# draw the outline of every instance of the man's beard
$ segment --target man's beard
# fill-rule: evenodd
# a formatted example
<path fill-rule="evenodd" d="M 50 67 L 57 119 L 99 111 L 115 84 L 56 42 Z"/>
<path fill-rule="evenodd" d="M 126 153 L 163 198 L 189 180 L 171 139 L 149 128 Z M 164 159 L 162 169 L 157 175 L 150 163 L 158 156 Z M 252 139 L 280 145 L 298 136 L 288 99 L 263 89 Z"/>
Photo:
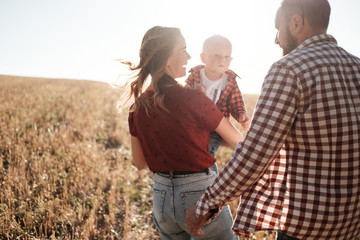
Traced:
<path fill-rule="evenodd" d="M 297 47 L 297 41 L 295 37 L 291 35 L 289 27 L 287 25 L 286 32 L 286 40 L 287 46 L 282 48 L 283 50 L 283 56 L 287 55 L 288 54 Z"/>

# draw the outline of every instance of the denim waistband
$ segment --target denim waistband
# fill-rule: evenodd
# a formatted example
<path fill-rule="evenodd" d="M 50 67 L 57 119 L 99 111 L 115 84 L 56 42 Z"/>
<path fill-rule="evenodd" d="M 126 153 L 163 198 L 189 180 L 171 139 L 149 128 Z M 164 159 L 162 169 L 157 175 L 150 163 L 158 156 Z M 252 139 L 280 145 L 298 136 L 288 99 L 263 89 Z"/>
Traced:
<path fill-rule="evenodd" d="M 165 185 L 170 185 L 185 184 L 197 181 L 207 180 L 212 174 L 216 175 L 216 174 L 213 170 L 209 170 L 209 172 L 199 172 L 190 174 L 176 175 L 172 175 L 164 174 L 156 172 L 154 174 L 154 182 L 156 182 Z"/>
<path fill-rule="evenodd" d="M 187 175 L 199 173 L 207 173 L 207 175 L 210 171 L 210 169 L 209 168 L 205 168 L 199 171 L 170 171 L 154 172 L 156 173 L 164 175 L 172 176 L 177 175 L 175 176 L 183 175 Z"/>

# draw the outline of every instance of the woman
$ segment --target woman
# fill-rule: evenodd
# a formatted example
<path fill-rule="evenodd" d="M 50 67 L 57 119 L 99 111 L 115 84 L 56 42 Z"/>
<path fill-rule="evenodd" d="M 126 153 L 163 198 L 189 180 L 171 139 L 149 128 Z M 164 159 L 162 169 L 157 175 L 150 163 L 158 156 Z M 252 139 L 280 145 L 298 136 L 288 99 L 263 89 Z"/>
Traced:
<path fill-rule="evenodd" d="M 140 71 L 131 85 L 130 97 L 134 96 L 135 102 L 130 109 L 129 120 L 129 126 L 131 137 L 132 154 L 136 166 L 139 170 L 149 168 L 154 174 L 153 197 L 153 206 L 154 220 L 159 230 L 162 239 L 192 239 L 184 220 L 186 209 L 194 205 L 206 188 L 214 181 L 216 174 L 209 168 L 214 165 L 215 159 L 208 151 L 210 132 L 215 129 L 231 147 L 236 147 L 237 143 L 243 140 L 242 136 L 223 116 L 211 100 L 206 97 L 201 91 L 182 87 L 175 79 L 186 75 L 186 65 L 190 57 L 186 50 L 186 43 L 179 29 L 157 26 L 148 30 L 143 38 L 140 53 L 140 63 L 133 68 L 129 62 L 130 69 Z M 231 230 L 232 219 L 228 206 L 213 221 L 203 228 L 205 234 L 201 239 L 238 239 Z M 145 81 L 151 75 L 151 82 L 148 88 L 143 91 Z"/>

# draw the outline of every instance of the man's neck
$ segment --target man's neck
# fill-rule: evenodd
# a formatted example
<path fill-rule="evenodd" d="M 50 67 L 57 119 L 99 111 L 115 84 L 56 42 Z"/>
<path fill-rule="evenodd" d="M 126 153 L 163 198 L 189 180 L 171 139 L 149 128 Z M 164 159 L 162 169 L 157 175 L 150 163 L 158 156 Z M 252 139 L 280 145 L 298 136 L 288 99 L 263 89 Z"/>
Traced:
<path fill-rule="evenodd" d="M 301 45 L 304 41 L 314 36 L 321 34 L 326 34 L 327 32 L 327 30 L 325 29 L 315 29 L 311 28 L 306 24 L 305 24 L 302 31 L 298 33 L 298 36 L 296 37 L 297 41 L 297 46 Z"/>

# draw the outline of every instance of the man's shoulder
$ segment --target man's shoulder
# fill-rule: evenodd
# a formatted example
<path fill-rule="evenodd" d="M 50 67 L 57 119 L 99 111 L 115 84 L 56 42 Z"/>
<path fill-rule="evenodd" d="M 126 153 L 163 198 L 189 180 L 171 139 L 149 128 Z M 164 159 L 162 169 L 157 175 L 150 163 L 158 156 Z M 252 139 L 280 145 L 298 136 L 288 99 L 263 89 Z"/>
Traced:
<path fill-rule="evenodd" d="M 321 59 L 328 59 L 333 58 L 337 55 L 341 55 L 342 48 L 338 46 L 335 38 L 330 35 L 326 34 L 320 34 L 311 37 L 307 39 L 296 48 L 277 62 L 279 64 L 285 64 L 289 66 L 303 64 L 301 63 L 316 62 Z"/>
<path fill-rule="evenodd" d="M 280 68 L 287 68 L 291 69 L 296 68 L 301 66 L 305 63 L 308 63 L 313 61 L 318 57 L 314 56 L 317 54 L 312 49 L 309 48 L 305 49 L 296 49 L 290 53 L 282 57 L 282 58 L 272 64 L 271 69 Z"/>
<path fill-rule="evenodd" d="M 272 67 L 278 67 L 294 69 L 305 69 L 322 66 L 328 64 L 337 64 L 340 60 L 340 62 L 348 60 L 356 62 L 357 57 L 347 52 L 342 48 L 336 44 L 332 42 L 318 42 L 315 44 L 311 45 L 298 49 L 296 49 L 276 62 L 274 63 Z"/>

